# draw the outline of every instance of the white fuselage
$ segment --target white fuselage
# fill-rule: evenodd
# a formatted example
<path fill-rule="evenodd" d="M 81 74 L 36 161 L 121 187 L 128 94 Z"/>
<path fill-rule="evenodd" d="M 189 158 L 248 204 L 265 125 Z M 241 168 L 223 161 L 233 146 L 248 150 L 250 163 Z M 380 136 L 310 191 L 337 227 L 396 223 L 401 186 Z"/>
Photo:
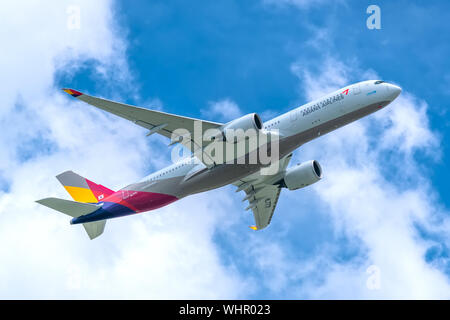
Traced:
<path fill-rule="evenodd" d="M 178 143 L 182 144 L 187 130 L 180 132 L 173 138 L 174 133 L 188 123 L 193 125 L 194 139 L 189 138 L 187 145 L 195 154 L 189 158 L 184 159 L 146 177 L 138 182 L 116 191 L 106 188 L 80 176 L 71 171 L 67 171 L 57 176 L 59 181 L 64 185 L 75 201 L 53 198 L 40 199 L 38 203 L 72 216 L 71 224 L 83 224 L 91 239 L 95 238 L 103 232 L 106 219 L 130 215 L 160 208 L 189 195 L 217 188 L 229 184 L 233 184 L 246 193 L 244 200 L 249 202 L 247 209 L 252 209 L 256 225 L 250 228 L 260 231 L 269 225 L 282 187 L 294 191 L 316 182 L 322 178 L 322 171 L 317 161 L 310 160 L 287 169 L 293 150 L 309 141 L 372 113 L 384 107 L 394 100 L 401 92 L 400 87 L 380 81 L 371 80 L 354 84 L 340 89 L 263 123 L 256 113 L 249 114 L 224 124 L 202 121 L 210 128 L 198 130 L 203 134 L 202 141 L 198 141 L 195 134 L 198 120 L 134 107 L 87 95 L 72 89 L 63 89 L 69 94 L 83 101 L 132 121 L 149 129 L 151 134 L 159 130 L 165 130 L 164 135 L 170 132 L 173 140 L 171 144 Z M 252 142 L 251 131 L 257 138 L 257 143 Z M 236 131 L 245 131 L 250 134 L 239 135 Z"/>
<path fill-rule="evenodd" d="M 301 106 L 264 123 L 263 130 L 270 131 L 277 129 L 280 135 L 279 152 L 279 158 L 284 157 L 303 144 L 311 140 L 374 112 L 384 107 L 394 100 L 402 92 L 399 87 L 382 81 L 370 80 L 353 84 L 335 91 L 320 98 Z M 262 165 L 226 164 L 208 168 L 196 158 L 192 157 L 173 164 L 146 177 L 139 182 L 123 189 L 138 190 L 173 195 L 179 199 L 188 195 L 213 189 L 232 183 L 261 169 Z"/>

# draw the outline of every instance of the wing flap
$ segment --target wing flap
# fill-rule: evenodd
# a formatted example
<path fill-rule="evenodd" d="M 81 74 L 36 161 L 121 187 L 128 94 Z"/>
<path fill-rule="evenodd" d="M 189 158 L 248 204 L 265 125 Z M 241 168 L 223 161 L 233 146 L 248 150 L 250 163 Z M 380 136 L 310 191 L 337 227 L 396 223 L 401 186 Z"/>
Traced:
<path fill-rule="evenodd" d="M 256 230 L 260 230 L 266 228 L 271 222 L 279 197 L 282 188 L 276 184 L 282 178 L 287 167 L 292 157 L 292 153 L 279 160 L 278 172 L 269 176 L 268 175 L 264 176 L 257 172 L 237 181 L 233 184 L 238 187 L 236 191 L 245 190 L 246 195 L 242 201 L 248 201 L 250 205 L 246 208 L 252 210 L 255 222 L 255 226 L 250 226 L 251 229 Z"/>
<path fill-rule="evenodd" d="M 280 187 L 268 185 L 262 189 L 254 195 L 254 200 L 249 202 L 251 203 L 257 202 L 255 206 L 252 209 L 254 217 L 256 230 L 260 230 L 266 228 L 271 222 L 276 205 L 277 204 L 280 192 Z"/>
<path fill-rule="evenodd" d="M 222 123 L 207 121 L 188 117 L 180 116 L 168 113 L 134 106 L 92 96 L 82 93 L 72 89 L 62 89 L 66 92 L 76 98 L 93 106 L 133 122 L 136 124 L 149 130 L 149 134 L 157 133 L 169 138 L 186 138 L 178 133 L 177 129 L 185 129 L 189 134 L 190 139 L 183 139 L 182 144 L 186 147 L 193 153 L 203 150 L 211 141 L 203 141 L 203 134 L 210 129 L 216 129 L 223 125 Z M 201 136 L 197 144 L 194 138 L 195 127 L 197 127 Z"/>

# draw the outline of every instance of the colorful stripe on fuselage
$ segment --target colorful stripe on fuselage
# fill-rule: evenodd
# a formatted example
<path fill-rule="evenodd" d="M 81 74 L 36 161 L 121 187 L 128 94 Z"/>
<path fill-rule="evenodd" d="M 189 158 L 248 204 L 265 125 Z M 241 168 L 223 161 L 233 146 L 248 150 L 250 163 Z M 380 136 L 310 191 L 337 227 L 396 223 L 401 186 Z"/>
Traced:
<path fill-rule="evenodd" d="M 102 205 L 100 209 L 92 213 L 72 219 L 70 224 L 84 223 L 113 218 L 129 215 L 161 208 L 179 199 L 174 196 L 165 194 L 130 190 L 120 190 L 107 197 L 101 202 L 98 203 Z"/>

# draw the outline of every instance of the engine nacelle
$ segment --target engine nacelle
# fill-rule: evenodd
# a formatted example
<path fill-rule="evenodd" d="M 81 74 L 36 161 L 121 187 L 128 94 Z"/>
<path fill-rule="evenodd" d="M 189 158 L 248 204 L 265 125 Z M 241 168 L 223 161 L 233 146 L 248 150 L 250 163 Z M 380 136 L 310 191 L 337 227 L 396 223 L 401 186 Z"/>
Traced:
<path fill-rule="evenodd" d="M 212 139 L 229 140 L 231 136 L 235 143 L 239 141 L 243 138 L 243 134 L 233 134 L 238 130 L 243 130 L 244 134 L 248 129 L 252 129 L 256 131 L 256 133 L 263 128 L 263 124 L 259 115 L 255 113 L 252 113 L 231 121 L 224 125 L 221 129 L 221 134 Z"/>
<path fill-rule="evenodd" d="M 322 170 L 320 164 L 315 160 L 310 160 L 297 165 L 294 167 L 287 170 L 281 185 L 291 190 L 294 190 L 305 187 L 314 183 L 318 181 L 322 178 Z"/>

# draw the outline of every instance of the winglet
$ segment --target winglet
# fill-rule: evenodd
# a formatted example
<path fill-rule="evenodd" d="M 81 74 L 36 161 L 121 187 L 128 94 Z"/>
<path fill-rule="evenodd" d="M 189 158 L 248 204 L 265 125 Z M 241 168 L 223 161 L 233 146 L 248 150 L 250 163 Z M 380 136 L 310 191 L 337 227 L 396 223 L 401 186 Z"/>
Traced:
<path fill-rule="evenodd" d="M 256 226 L 252 225 L 254 226 L 249 226 L 249 228 L 256 231 L 257 230 L 258 230 L 257 226 Z"/>
<path fill-rule="evenodd" d="M 73 89 L 63 88 L 62 90 L 67 93 L 74 97 L 77 97 L 83 95 L 82 93 Z"/>

